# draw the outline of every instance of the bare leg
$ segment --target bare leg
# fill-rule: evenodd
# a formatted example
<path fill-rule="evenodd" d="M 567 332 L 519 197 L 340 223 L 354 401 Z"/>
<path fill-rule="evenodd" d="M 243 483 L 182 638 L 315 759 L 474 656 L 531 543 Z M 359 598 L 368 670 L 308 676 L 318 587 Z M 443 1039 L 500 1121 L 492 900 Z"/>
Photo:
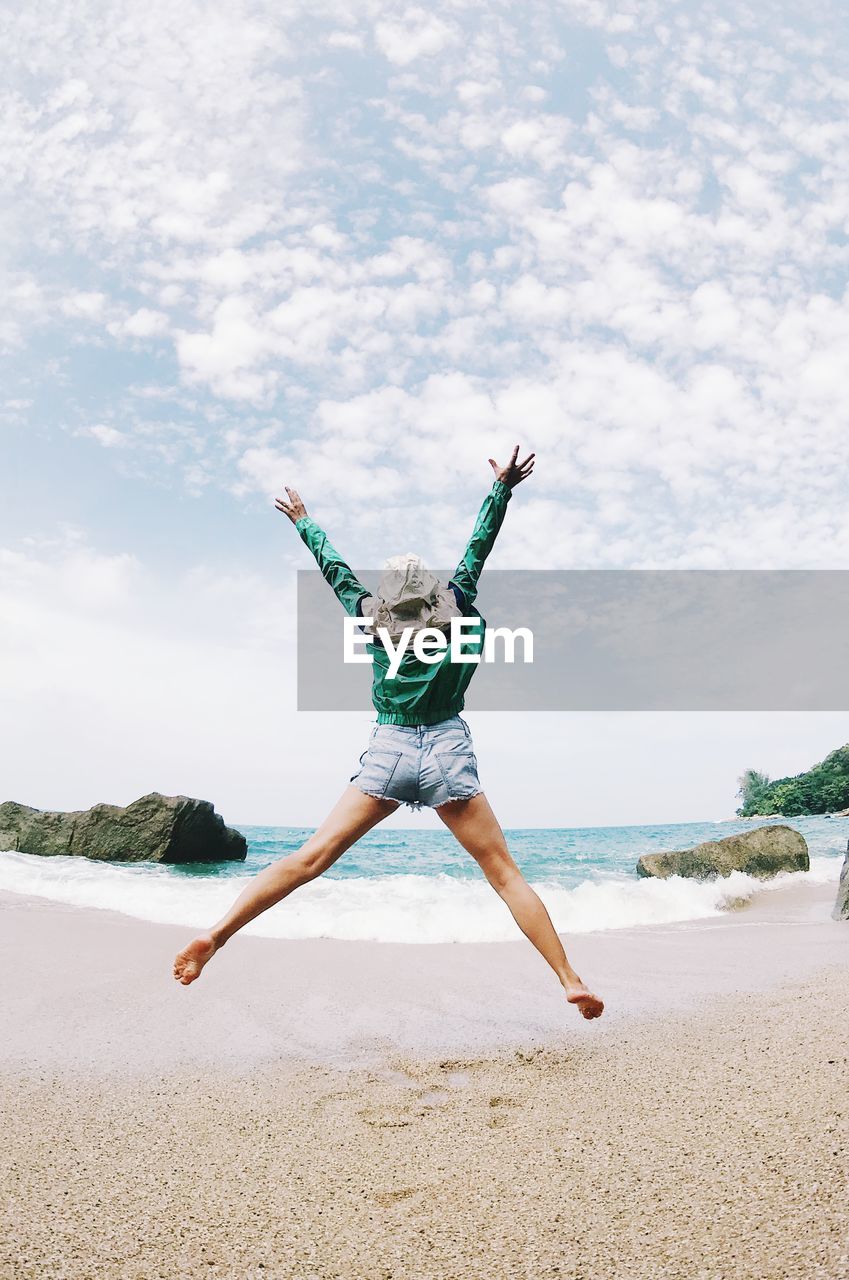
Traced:
<path fill-rule="evenodd" d="M 604 1007 L 603 1002 L 588 989 L 570 965 L 561 942 L 543 902 L 527 882 L 509 852 L 503 832 L 485 796 L 479 794 L 469 799 L 450 801 L 438 807 L 436 812 L 458 841 L 478 862 L 489 882 L 506 903 L 520 928 L 556 973 L 566 993 L 567 1000 L 578 1007 L 587 1020 L 600 1016 Z"/>
<path fill-rule="evenodd" d="M 398 802 L 368 796 L 350 783 L 327 818 L 297 851 L 263 869 L 246 886 L 229 911 L 210 931 L 195 938 L 176 956 L 172 975 L 185 986 L 198 977 L 203 967 L 216 951 L 241 928 L 298 887 L 320 875 L 370 829 L 398 807 Z"/>

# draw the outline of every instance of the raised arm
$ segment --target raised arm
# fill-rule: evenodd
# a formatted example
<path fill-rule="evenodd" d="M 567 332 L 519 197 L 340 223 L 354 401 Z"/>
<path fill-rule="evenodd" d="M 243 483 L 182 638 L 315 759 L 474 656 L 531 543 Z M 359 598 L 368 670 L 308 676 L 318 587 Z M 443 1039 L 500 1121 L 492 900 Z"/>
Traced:
<path fill-rule="evenodd" d="M 275 499 L 275 506 L 291 520 L 300 536 L 312 553 L 325 579 L 332 588 L 348 614 L 355 617 L 358 613 L 357 604 L 360 599 L 369 594 L 367 589 L 360 581 L 332 545 L 321 527 L 307 514 L 306 509 L 296 490 L 286 487 L 288 502 L 281 498 Z"/>
<path fill-rule="evenodd" d="M 517 444 L 509 461 L 505 466 L 499 466 L 492 457 L 488 460 L 495 474 L 492 488 L 483 501 L 472 533 L 464 553 L 449 584 L 457 587 L 464 598 L 457 603 L 471 604 L 477 593 L 479 576 L 500 529 L 513 488 L 532 473 L 535 454 L 530 453 L 521 464 L 517 462 L 519 448 Z"/>

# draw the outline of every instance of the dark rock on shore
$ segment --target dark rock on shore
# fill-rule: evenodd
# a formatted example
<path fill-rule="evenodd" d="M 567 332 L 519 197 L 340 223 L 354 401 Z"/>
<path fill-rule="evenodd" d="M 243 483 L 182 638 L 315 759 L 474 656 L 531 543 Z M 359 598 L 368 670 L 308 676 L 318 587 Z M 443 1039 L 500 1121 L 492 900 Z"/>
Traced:
<path fill-rule="evenodd" d="M 85 856 L 92 859 L 123 862 L 150 861 L 169 863 L 207 862 L 245 859 L 248 844 L 240 832 L 226 826 L 211 802 L 180 796 L 166 796 L 153 791 L 124 807 L 100 803 L 87 810 L 66 812 L 40 810 L 11 801 L 0 804 L 0 848 L 41 855 Z"/>
<path fill-rule="evenodd" d="M 836 902 L 832 913 L 834 919 L 844 919 L 849 920 L 849 843 L 847 843 L 847 850 L 845 855 L 840 877 Z"/>
<path fill-rule="evenodd" d="M 780 872 L 808 871 L 810 862 L 806 841 L 801 834 L 788 826 L 777 824 L 758 828 L 711 842 L 705 842 L 687 850 L 644 855 L 637 862 L 638 875 L 665 878 L 675 875 L 700 879 L 727 875 L 736 870 L 765 879 Z"/>

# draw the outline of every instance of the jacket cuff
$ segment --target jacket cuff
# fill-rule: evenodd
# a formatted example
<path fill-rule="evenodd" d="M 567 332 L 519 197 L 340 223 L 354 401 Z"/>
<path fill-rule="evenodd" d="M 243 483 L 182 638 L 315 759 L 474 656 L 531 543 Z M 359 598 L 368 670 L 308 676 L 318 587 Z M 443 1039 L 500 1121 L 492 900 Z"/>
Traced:
<path fill-rule="evenodd" d="M 508 499 L 512 496 L 512 492 L 511 488 L 496 478 L 493 482 L 493 490 L 496 494 L 500 494 Z"/>
<path fill-rule="evenodd" d="M 300 534 L 307 524 L 311 522 L 311 518 L 308 514 L 299 518 L 295 523 L 295 528 Z"/>

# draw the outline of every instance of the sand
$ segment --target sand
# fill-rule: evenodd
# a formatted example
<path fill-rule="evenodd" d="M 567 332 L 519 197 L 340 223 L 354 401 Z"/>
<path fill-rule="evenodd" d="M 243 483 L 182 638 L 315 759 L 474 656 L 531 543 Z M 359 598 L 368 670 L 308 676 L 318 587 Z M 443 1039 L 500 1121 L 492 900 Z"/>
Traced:
<path fill-rule="evenodd" d="M 371 1280 L 537 1279 L 840 1280 L 849 1273 L 849 925 L 829 920 L 832 887 L 762 894 L 749 909 L 696 925 L 620 931 L 565 940 L 571 957 L 609 1002 L 604 1018 L 587 1024 L 565 1005 L 560 988 L 528 942 L 440 946 L 235 939 L 192 988 L 182 989 L 167 976 L 182 930 L 5 895 L 0 901 L 0 961 L 4 975 L 0 1081 L 3 1139 L 0 1149 L 0 1277 L 47 1280 L 205 1277 Z"/>

